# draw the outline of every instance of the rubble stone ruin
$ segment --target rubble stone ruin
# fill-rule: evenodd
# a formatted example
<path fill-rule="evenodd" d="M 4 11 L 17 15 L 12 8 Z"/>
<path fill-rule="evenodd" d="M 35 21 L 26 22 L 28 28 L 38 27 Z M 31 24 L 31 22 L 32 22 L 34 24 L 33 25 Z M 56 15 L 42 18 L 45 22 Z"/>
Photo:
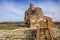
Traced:
<path fill-rule="evenodd" d="M 48 27 L 46 26 L 50 27 L 54 27 L 54 23 L 53 23 L 51 18 L 43 15 L 42 9 L 38 7 L 34 8 L 34 5 L 32 4 L 30 4 L 30 8 L 29 6 L 28 10 L 26 10 L 25 15 L 25 26 L 28 27 Z"/>
<path fill-rule="evenodd" d="M 37 28 L 37 32 L 35 40 L 54 40 L 52 30 L 52 28 L 55 28 L 55 25 L 50 17 L 44 16 L 41 8 L 37 7 L 35 8 L 33 4 L 31 3 L 29 8 L 28 9 L 27 11 L 26 9 L 25 16 L 25 27 L 33 28 Z"/>

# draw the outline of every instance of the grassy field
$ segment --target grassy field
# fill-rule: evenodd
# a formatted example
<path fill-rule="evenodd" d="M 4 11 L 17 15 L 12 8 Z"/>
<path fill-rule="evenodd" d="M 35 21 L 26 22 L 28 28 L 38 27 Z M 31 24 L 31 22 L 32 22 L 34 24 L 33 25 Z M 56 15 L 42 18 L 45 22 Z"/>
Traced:
<path fill-rule="evenodd" d="M 0 30 L 11 30 L 19 27 L 15 26 L 12 26 L 8 25 L 10 26 L 0 26 Z"/>
<path fill-rule="evenodd" d="M 5 24 L 0 24 L 0 30 L 10 30 L 15 29 L 20 27 L 24 27 L 24 23 L 5 23 L 7 24 L 3 23 Z"/>
<path fill-rule="evenodd" d="M 3 22 L 5 23 L 0 23 L 0 30 L 12 30 L 20 27 L 24 27 L 24 22 L 13 22 L 15 23 L 11 22 L 12 23 Z M 60 23 L 54 23 L 56 24 L 56 28 L 57 26 L 59 30 L 60 28 Z"/>

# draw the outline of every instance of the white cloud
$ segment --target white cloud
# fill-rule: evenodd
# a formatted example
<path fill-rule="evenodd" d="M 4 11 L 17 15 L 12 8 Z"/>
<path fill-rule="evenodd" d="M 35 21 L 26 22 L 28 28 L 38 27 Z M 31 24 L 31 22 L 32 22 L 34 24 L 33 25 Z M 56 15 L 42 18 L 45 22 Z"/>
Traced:
<path fill-rule="evenodd" d="M 11 20 L 9 21 L 13 20 L 11 21 L 23 21 L 24 19 L 24 14 L 25 8 L 24 10 L 24 5 L 20 5 L 20 6 L 13 3 L 4 2 L 4 3 L 0 5 L 0 21 L 7 21 Z M 16 6 L 17 6 L 17 7 L 16 8 Z M 9 19 L 9 20 L 8 20 L 8 19 Z"/>
<path fill-rule="evenodd" d="M 36 4 L 35 3 L 36 7 L 41 7 L 44 14 L 45 15 L 50 17 L 54 20 L 52 21 L 56 21 L 60 22 L 59 18 L 60 20 L 60 4 L 59 3 L 55 3 L 55 2 L 50 1 L 48 2 L 43 2 Z"/>
<path fill-rule="evenodd" d="M 28 7 L 28 4 L 17 4 L 13 2 L 4 2 L 1 4 L 0 2 L 0 21 L 12 21 L 10 20 L 15 21 L 20 21 L 24 20 L 24 15 L 25 11 Z M 53 1 L 50 1 L 46 2 L 41 2 L 39 3 L 35 2 L 37 3 L 32 2 L 35 4 L 35 7 L 41 7 L 43 11 L 44 15 L 51 17 L 53 20 L 53 21 L 57 21 L 60 22 L 60 4 L 59 3 L 51 2 Z"/>

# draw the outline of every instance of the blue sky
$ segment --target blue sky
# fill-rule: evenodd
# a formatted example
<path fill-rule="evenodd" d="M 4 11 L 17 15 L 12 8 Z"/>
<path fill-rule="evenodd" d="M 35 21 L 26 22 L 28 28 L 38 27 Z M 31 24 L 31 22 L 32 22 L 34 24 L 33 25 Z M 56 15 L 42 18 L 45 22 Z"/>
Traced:
<path fill-rule="evenodd" d="M 46 16 L 51 17 L 53 21 L 58 22 L 60 22 L 60 0 L 0 0 L 0 22 L 3 22 L 8 21 L 6 22 L 15 21 L 13 22 L 18 21 L 24 21 L 24 17 L 25 11 L 26 10 L 29 8 L 30 3 L 33 3 L 35 7 L 39 7 L 42 8 L 43 14 Z"/>

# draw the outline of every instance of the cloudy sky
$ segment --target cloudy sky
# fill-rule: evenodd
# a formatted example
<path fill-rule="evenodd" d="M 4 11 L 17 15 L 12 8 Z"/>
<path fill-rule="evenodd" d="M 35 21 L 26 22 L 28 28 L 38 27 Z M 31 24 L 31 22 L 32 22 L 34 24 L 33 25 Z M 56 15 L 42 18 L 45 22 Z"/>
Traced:
<path fill-rule="evenodd" d="M 60 22 L 60 0 L 0 0 L 0 22 L 3 22 L 8 21 L 6 22 L 15 21 L 24 21 L 24 17 L 25 11 L 26 10 L 29 8 L 30 3 L 33 3 L 35 7 L 39 7 L 42 8 L 44 15 L 45 15 L 52 18 L 54 20 L 52 21 L 59 22 Z"/>

